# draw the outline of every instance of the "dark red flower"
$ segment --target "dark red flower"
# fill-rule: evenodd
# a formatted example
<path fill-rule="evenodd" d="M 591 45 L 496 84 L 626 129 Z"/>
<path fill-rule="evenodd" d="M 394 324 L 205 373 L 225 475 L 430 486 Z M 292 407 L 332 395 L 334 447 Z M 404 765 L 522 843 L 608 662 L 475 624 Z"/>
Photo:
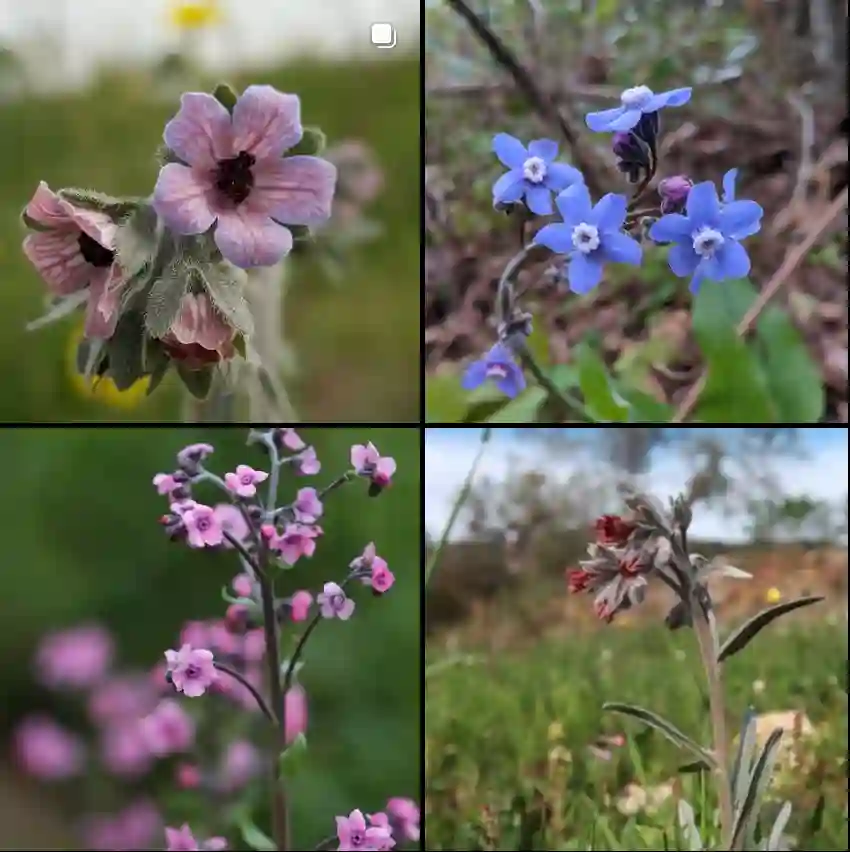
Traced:
<path fill-rule="evenodd" d="M 635 525 L 626 521 L 621 516 L 611 515 L 604 515 L 596 520 L 595 525 L 596 540 L 598 544 L 608 546 L 624 546 L 634 529 Z"/>
<path fill-rule="evenodd" d="M 580 592 L 586 589 L 591 579 L 591 575 L 583 569 L 567 570 L 568 589 L 570 593 L 575 593 Z"/>

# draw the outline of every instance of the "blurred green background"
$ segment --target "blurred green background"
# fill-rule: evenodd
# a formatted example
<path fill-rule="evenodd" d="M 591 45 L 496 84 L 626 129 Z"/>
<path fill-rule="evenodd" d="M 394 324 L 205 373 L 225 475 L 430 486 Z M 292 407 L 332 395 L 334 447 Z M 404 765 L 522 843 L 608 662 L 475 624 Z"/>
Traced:
<path fill-rule="evenodd" d="M 326 279 L 314 258 L 290 260 L 286 311 L 287 335 L 298 359 L 299 375 L 287 384 L 303 420 L 413 422 L 419 418 L 420 123 L 418 57 L 405 56 L 389 61 L 303 61 L 283 67 L 224 75 L 239 90 L 252 83 L 268 83 L 301 96 L 303 123 L 321 126 L 331 144 L 347 139 L 359 139 L 372 149 L 384 174 L 384 190 L 364 212 L 384 229 L 375 240 L 354 248 L 344 265 L 344 280 L 337 284 Z M 0 320 L 0 382 L 5 390 L 0 401 L 0 420 L 28 422 L 178 419 L 177 393 L 171 382 L 149 400 L 131 390 L 121 406 L 87 398 L 72 384 L 68 352 L 75 327 L 73 319 L 30 334 L 23 327 L 42 313 L 44 286 L 19 249 L 24 233 L 17 218 L 41 179 L 55 189 L 70 186 L 95 188 L 116 195 L 150 194 L 156 179 L 155 153 L 166 121 L 178 111 L 180 88 L 165 97 L 153 71 L 104 70 L 88 89 L 70 94 L 19 98 L 0 104 L 0 182 L 4 188 L 0 209 L 0 278 L 3 282 L 3 311 Z M 218 76 L 195 74 L 183 89 L 210 91 L 219 80 Z"/>
<path fill-rule="evenodd" d="M 0 465 L 5 475 L 2 510 L 7 522 L 2 601 L 0 605 L 0 688 L 5 698 L 0 714 L 3 741 L 7 743 L 10 725 L 27 712 L 52 708 L 49 697 L 32 682 L 29 662 L 40 635 L 47 630 L 91 620 L 103 621 L 117 635 L 121 663 L 149 669 L 160 660 L 164 649 L 173 647 L 183 622 L 223 616 L 221 589 L 239 570 L 232 554 L 194 551 L 168 541 L 156 522 L 165 507 L 150 482 L 155 473 L 173 470 L 175 453 L 189 442 L 206 441 L 217 447 L 208 468 L 222 474 L 241 462 L 265 469 L 263 449 L 245 446 L 245 428 L 142 427 L 114 429 L 4 428 L 0 442 Z M 324 533 L 314 558 L 303 561 L 277 585 L 279 593 L 317 585 L 343 572 L 369 541 L 374 541 L 396 575 L 395 588 L 382 600 L 358 590 L 356 616 L 348 623 L 322 623 L 311 640 L 301 677 L 310 701 L 309 760 L 292 788 L 295 848 L 309 848 L 335 830 L 333 817 L 357 807 L 374 812 L 391 796 L 420 797 L 420 529 L 419 436 L 418 429 L 336 429 L 301 429 L 302 438 L 315 446 L 324 467 L 316 477 L 297 479 L 321 488 L 349 467 L 349 446 L 371 440 L 384 455 L 394 456 L 399 467 L 391 489 L 371 501 L 361 481 L 329 496 L 323 521 Z M 8 789 L 20 790 L 7 761 L 0 774 L 0 848 L 49 848 L 31 835 L 56 813 L 41 791 L 29 825 L 23 818 L 23 806 L 11 807 Z M 295 481 L 283 476 L 280 496 L 294 495 Z"/>

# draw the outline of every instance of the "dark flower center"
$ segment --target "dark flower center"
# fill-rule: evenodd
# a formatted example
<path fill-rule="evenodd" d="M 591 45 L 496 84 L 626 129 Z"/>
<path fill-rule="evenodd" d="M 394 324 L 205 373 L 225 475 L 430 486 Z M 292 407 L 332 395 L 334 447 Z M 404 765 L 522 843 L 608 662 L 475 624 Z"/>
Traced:
<path fill-rule="evenodd" d="M 78 239 L 78 245 L 81 253 L 85 261 L 91 265 L 98 268 L 107 268 L 111 266 L 114 260 L 114 252 L 104 247 L 86 233 L 81 233 Z"/>
<path fill-rule="evenodd" d="M 345 596 L 340 594 L 335 594 L 332 598 L 331 602 L 334 609 L 338 610 L 342 608 L 345 602 Z"/>
<path fill-rule="evenodd" d="M 247 199 L 254 185 L 254 177 L 251 170 L 256 161 L 255 156 L 242 150 L 236 157 L 220 160 L 217 167 L 215 185 L 218 190 L 226 197 L 238 205 Z"/>
<path fill-rule="evenodd" d="M 364 837 L 362 833 L 358 831 L 352 831 L 350 837 L 350 841 L 352 846 L 359 846 L 364 842 Z"/>
<path fill-rule="evenodd" d="M 193 664 L 188 664 L 185 669 L 185 676 L 190 679 L 197 678 L 200 674 L 200 669 L 197 665 Z"/>

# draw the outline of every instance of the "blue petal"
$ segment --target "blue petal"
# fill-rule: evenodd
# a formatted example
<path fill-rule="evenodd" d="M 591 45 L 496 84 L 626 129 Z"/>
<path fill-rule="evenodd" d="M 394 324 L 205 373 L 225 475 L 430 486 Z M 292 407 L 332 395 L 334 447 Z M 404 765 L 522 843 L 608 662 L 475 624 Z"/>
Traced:
<path fill-rule="evenodd" d="M 561 191 L 574 184 L 584 182 L 584 178 L 581 172 L 572 166 L 562 163 L 550 163 L 547 167 L 547 174 L 544 184 L 550 189 L 557 192 Z"/>
<path fill-rule="evenodd" d="M 722 179 L 723 195 L 722 199 L 724 203 L 730 203 L 735 200 L 735 184 L 738 172 L 737 167 L 729 170 L 724 174 Z"/>
<path fill-rule="evenodd" d="M 568 254 L 574 247 L 572 240 L 573 228 L 572 226 L 560 223 L 547 224 L 537 232 L 534 237 L 533 242 L 546 247 L 558 254 Z"/>
<path fill-rule="evenodd" d="M 674 213 L 665 215 L 660 218 L 650 227 L 649 235 L 652 240 L 659 243 L 678 242 L 685 240 L 690 241 L 694 229 L 689 219 L 681 214 Z"/>
<path fill-rule="evenodd" d="M 695 270 L 689 285 L 690 292 L 696 295 L 700 288 L 703 281 L 708 277 L 705 273 L 705 265 L 700 263 Z"/>
<path fill-rule="evenodd" d="M 524 145 L 517 138 L 505 133 L 499 133 L 492 139 L 492 147 L 493 151 L 502 163 L 509 168 L 520 168 L 528 157 L 528 153 Z"/>
<path fill-rule="evenodd" d="M 568 267 L 568 277 L 570 289 L 579 294 L 586 294 L 600 283 L 602 275 L 602 265 L 601 258 L 576 252 L 571 258 Z"/>
<path fill-rule="evenodd" d="M 686 277 L 693 274 L 702 259 L 696 253 L 690 244 L 677 243 L 672 246 L 668 253 L 668 264 L 673 274 L 679 277 Z"/>
<path fill-rule="evenodd" d="M 725 205 L 720 213 L 719 226 L 723 235 L 735 239 L 741 239 L 757 232 L 760 228 L 760 221 L 763 215 L 763 210 L 758 203 L 748 200 L 732 201 Z"/>
<path fill-rule="evenodd" d="M 642 257 L 642 249 L 640 243 L 626 234 L 618 231 L 605 233 L 602 237 L 600 249 L 608 261 L 639 265 Z"/>
<path fill-rule="evenodd" d="M 566 224 L 575 225 L 588 221 L 592 212 L 592 208 L 589 191 L 584 183 L 573 185 L 559 194 L 556 198 L 556 204 Z"/>
<path fill-rule="evenodd" d="M 513 355 L 506 345 L 502 343 L 496 343 L 491 348 L 486 355 L 484 360 L 489 364 L 495 363 L 508 364 L 513 363 Z"/>
<path fill-rule="evenodd" d="M 522 197 L 525 187 L 523 175 L 521 169 L 513 169 L 500 177 L 494 184 L 492 189 L 494 202 L 509 203 L 514 203 L 519 201 Z"/>
<path fill-rule="evenodd" d="M 610 122 L 622 116 L 626 109 L 622 106 L 611 109 L 588 113 L 585 118 L 586 124 L 589 129 L 595 132 L 606 132 L 610 129 L 609 126 Z"/>
<path fill-rule="evenodd" d="M 507 375 L 496 382 L 497 386 L 501 392 L 512 398 L 519 394 L 525 388 L 526 382 L 522 371 L 517 365 L 513 365 L 514 369 L 510 369 Z"/>
<path fill-rule="evenodd" d="M 553 211 L 551 196 L 551 191 L 542 185 L 530 186 L 526 182 L 526 191 L 525 196 L 526 204 L 531 212 L 541 216 L 550 215 Z"/>
<path fill-rule="evenodd" d="M 608 193 L 595 205 L 592 211 L 590 223 L 595 225 L 602 230 L 617 230 L 621 228 L 625 219 L 627 210 L 627 202 L 625 196 L 613 193 Z"/>
<path fill-rule="evenodd" d="M 642 106 L 643 113 L 654 112 L 665 107 L 674 107 L 683 105 L 689 101 L 692 93 L 692 88 L 687 87 L 671 90 L 656 94 L 647 100 Z"/>
<path fill-rule="evenodd" d="M 631 110 L 625 110 L 622 115 L 609 123 L 607 129 L 614 132 L 623 132 L 631 130 L 639 123 L 641 116 L 641 109 L 633 109 Z"/>
<path fill-rule="evenodd" d="M 528 152 L 529 156 L 539 157 L 548 163 L 556 158 L 558 153 L 558 142 L 548 139 L 541 139 L 531 141 L 528 146 Z"/>
<path fill-rule="evenodd" d="M 486 381 L 488 366 L 486 359 L 478 359 L 469 365 L 462 378 L 461 384 L 464 389 L 470 391 L 474 390 Z"/>
<path fill-rule="evenodd" d="M 686 202 L 686 210 L 694 231 L 704 226 L 717 227 L 719 223 L 720 206 L 715 186 L 712 182 L 707 181 L 695 185 L 690 189 Z"/>
<path fill-rule="evenodd" d="M 746 251 L 740 243 L 734 240 L 728 240 L 717 250 L 716 257 L 722 279 L 734 279 L 746 277 L 750 270 L 750 260 Z"/>

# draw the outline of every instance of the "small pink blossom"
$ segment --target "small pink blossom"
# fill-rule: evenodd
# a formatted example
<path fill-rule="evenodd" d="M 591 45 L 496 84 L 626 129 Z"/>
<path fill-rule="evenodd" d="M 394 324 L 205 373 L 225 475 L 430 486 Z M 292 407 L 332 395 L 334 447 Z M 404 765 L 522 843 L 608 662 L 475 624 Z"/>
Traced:
<path fill-rule="evenodd" d="M 330 218 L 337 170 L 329 161 L 313 156 L 281 156 L 299 142 L 303 134 L 300 118 L 300 101 L 296 95 L 280 93 L 269 85 L 253 85 L 243 91 L 231 113 L 208 93 L 187 93 L 182 96 L 179 113 L 165 126 L 164 143 L 184 162 L 166 164 L 161 170 L 152 196 L 155 210 L 173 232 L 186 235 L 203 234 L 215 226 L 214 240 L 225 259 L 242 268 L 274 265 L 290 252 L 293 244 L 292 232 L 284 225 L 318 225 Z"/>
<path fill-rule="evenodd" d="M 385 838 L 373 841 L 374 845 L 371 848 L 375 850 L 390 850 L 394 848 L 396 843 L 392 836 L 393 829 L 389 817 L 382 811 L 377 813 L 368 815 L 368 821 L 370 826 L 383 830 L 386 834 Z"/>
<path fill-rule="evenodd" d="M 111 773 L 122 778 L 135 779 L 147 773 L 153 764 L 153 756 L 142 730 L 142 720 L 135 718 L 107 726 L 102 731 L 100 741 L 100 758 L 105 768 Z"/>
<path fill-rule="evenodd" d="M 250 598 L 254 590 L 254 582 L 252 577 L 246 573 L 240 573 L 235 576 L 232 582 L 232 587 L 234 591 L 239 597 Z"/>
<path fill-rule="evenodd" d="M 305 442 L 300 438 L 295 429 L 288 427 L 279 427 L 276 433 L 279 438 L 279 442 L 286 448 L 292 451 L 298 451 L 303 450 L 306 446 Z"/>
<path fill-rule="evenodd" d="M 207 293 L 187 293 L 182 298 L 178 312 L 167 332 L 161 339 L 171 358 L 183 362 L 191 369 L 233 358 L 236 352 L 233 342 L 236 332 L 216 309 Z"/>
<path fill-rule="evenodd" d="M 292 462 L 296 472 L 301 475 L 314 475 L 319 473 L 321 469 L 321 464 L 318 458 L 315 449 L 311 446 L 309 446 L 296 456 L 292 458 Z"/>
<path fill-rule="evenodd" d="M 14 739 L 15 751 L 18 762 L 23 771 L 35 777 L 49 781 L 61 780 L 75 776 L 82 770 L 85 757 L 83 743 L 75 736 L 48 717 L 38 715 L 28 717 L 21 722 L 15 732 Z"/>
<path fill-rule="evenodd" d="M 317 596 L 316 600 L 319 605 L 322 617 L 327 619 L 336 617 L 342 620 L 348 620 L 355 610 L 355 602 L 347 597 L 343 589 L 337 583 L 329 582 L 324 584 L 322 593 Z"/>
<path fill-rule="evenodd" d="M 195 850 L 223 850 L 227 849 L 226 839 L 221 837 L 213 837 L 199 843 L 194 837 L 187 823 L 178 829 L 166 827 L 165 831 L 167 847 L 167 852 L 195 852 Z"/>
<path fill-rule="evenodd" d="M 175 782 L 180 789 L 196 789 L 201 785 L 202 777 L 200 770 L 197 765 L 190 763 L 179 763 L 175 769 Z"/>
<path fill-rule="evenodd" d="M 316 489 L 311 487 L 306 487 L 298 490 L 295 500 L 293 504 L 293 509 L 296 521 L 305 524 L 314 524 L 323 513 L 323 505 L 319 498 Z"/>
<path fill-rule="evenodd" d="M 340 852 L 355 852 L 355 850 L 375 850 L 393 848 L 386 845 L 391 838 L 387 828 L 379 826 L 367 826 L 364 814 L 358 809 L 354 809 L 348 817 L 336 816 L 337 832 Z"/>
<path fill-rule="evenodd" d="M 417 842 L 420 837 L 420 809 L 412 799 L 400 797 L 390 798 L 386 807 L 391 823 L 396 823 L 395 833 L 413 842 Z"/>
<path fill-rule="evenodd" d="M 255 496 L 257 491 L 256 485 L 261 483 L 268 478 L 268 473 L 256 470 L 245 464 L 237 466 L 236 471 L 225 474 L 224 480 L 228 490 L 243 498 L 250 498 Z"/>
<path fill-rule="evenodd" d="M 223 532 L 227 533 L 233 538 L 240 542 L 244 542 L 249 537 L 250 531 L 249 527 L 241 511 L 236 507 L 228 503 L 222 503 L 216 505 L 213 509 L 214 515 Z M 229 549 L 234 546 L 225 538 L 222 545 Z"/>
<path fill-rule="evenodd" d="M 42 641 L 36 653 L 35 662 L 38 680 L 46 686 L 56 689 L 63 688 L 86 689 L 93 687 L 103 679 L 113 661 L 114 645 L 111 635 L 101 626 L 92 624 L 80 626 L 48 634 Z"/>
<path fill-rule="evenodd" d="M 142 719 L 142 731 L 148 747 L 152 753 L 158 757 L 189 751 L 195 742 L 196 727 L 194 719 L 183 708 L 181 704 L 173 699 L 165 699 L 157 705 L 154 711 Z"/>
<path fill-rule="evenodd" d="M 393 585 L 395 581 L 395 577 L 388 567 L 387 563 L 378 556 L 373 564 L 371 575 L 369 581 L 374 592 L 378 594 L 383 594 L 389 590 Z"/>
<path fill-rule="evenodd" d="M 219 779 L 216 787 L 221 792 L 231 794 L 245 787 L 258 773 L 261 768 L 260 756 L 253 744 L 246 740 L 237 740 L 230 743 L 225 750 L 219 772 Z"/>
<path fill-rule="evenodd" d="M 247 631 L 242 639 L 242 654 L 247 662 L 260 662 L 264 657 L 266 649 L 266 642 L 264 630 L 260 627 Z"/>
<path fill-rule="evenodd" d="M 208 506 L 199 504 L 183 513 L 182 518 L 186 528 L 189 545 L 194 548 L 200 548 L 220 545 L 224 540 L 222 527 L 215 514 L 214 510 Z"/>
<path fill-rule="evenodd" d="M 300 684 L 294 684 L 287 692 L 284 699 L 285 717 L 285 740 L 287 744 L 292 743 L 298 735 L 306 733 L 308 725 L 308 708 L 306 692 Z"/>
<path fill-rule="evenodd" d="M 169 495 L 176 490 L 182 487 L 182 483 L 172 474 L 158 473 L 153 479 L 153 484 L 156 488 L 159 495 Z"/>
<path fill-rule="evenodd" d="M 395 579 L 386 562 L 383 558 L 377 555 L 374 543 L 370 542 L 364 549 L 363 553 L 350 563 L 350 567 L 364 584 L 371 586 L 376 593 L 382 594 L 389 590 L 394 583 Z"/>
<path fill-rule="evenodd" d="M 172 682 L 176 690 L 183 693 L 188 697 L 200 697 L 218 678 L 218 673 L 214 666 L 214 656 L 212 652 L 206 649 L 196 649 L 185 643 L 179 651 L 169 650 L 165 652 L 165 656 Z"/>
<path fill-rule="evenodd" d="M 370 478 L 380 488 L 386 487 L 390 484 L 392 475 L 396 472 L 396 461 L 391 457 L 382 457 L 374 445 L 370 442 L 366 445 L 352 445 L 350 457 L 352 465 L 358 475 Z"/>
<path fill-rule="evenodd" d="M 294 622 L 303 622 L 308 618 L 310 606 L 312 605 L 313 599 L 312 595 L 308 591 L 300 590 L 293 594 L 290 600 L 291 616 Z"/>
<path fill-rule="evenodd" d="M 289 565 L 294 565 L 302 556 L 312 557 L 316 548 L 315 538 L 319 535 L 318 528 L 301 524 L 288 524 L 282 534 L 274 539 L 271 544 L 272 549 L 280 555 L 282 561 Z"/>
<path fill-rule="evenodd" d="M 191 475 L 196 474 L 200 466 L 206 458 L 214 452 L 214 447 L 206 443 L 196 443 L 187 446 L 177 453 L 177 461 L 180 468 Z"/>
<path fill-rule="evenodd" d="M 142 799 L 133 803 L 116 815 L 95 814 L 86 818 L 82 827 L 82 834 L 87 848 L 100 852 L 114 852 L 114 850 L 139 850 L 153 848 L 155 835 L 162 831 L 162 818 L 155 806 L 147 800 Z"/>

